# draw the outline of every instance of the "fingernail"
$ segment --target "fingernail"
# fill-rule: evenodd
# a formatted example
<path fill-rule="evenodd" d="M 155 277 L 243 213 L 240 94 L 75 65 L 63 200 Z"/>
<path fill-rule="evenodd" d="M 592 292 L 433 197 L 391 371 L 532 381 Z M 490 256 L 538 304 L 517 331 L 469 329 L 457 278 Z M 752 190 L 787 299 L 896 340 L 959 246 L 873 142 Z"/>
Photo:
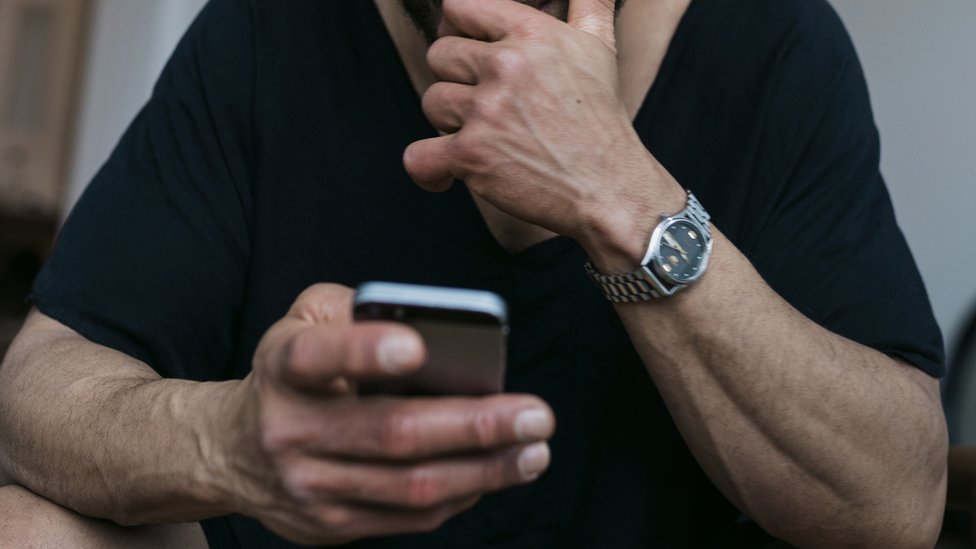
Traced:
<path fill-rule="evenodd" d="M 550 414 L 543 410 L 539 409 L 532 409 L 520 412 L 516 417 L 514 425 L 514 430 L 517 438 L 523 442 L 529 442 L 548 437 L 552 430 L 552 420 Z"/>
<path fill-rule="evenodd" d="M 381 341 L 377 353 L 377 359 L 380 367 L 390 373 L 400 373 L 407 369 L 418 361 L 421 350 L 419 343 L 415 338 L 404 335 L 389 336 Z"/>
<path fill-rule="evenodd" d="M 548 444 L 541 442 L 526 447 L 520 453 L 517 461 L 518 469 L 524 480 L 534 480 L 548 467 L 550 460 L 550 452 Z"/>

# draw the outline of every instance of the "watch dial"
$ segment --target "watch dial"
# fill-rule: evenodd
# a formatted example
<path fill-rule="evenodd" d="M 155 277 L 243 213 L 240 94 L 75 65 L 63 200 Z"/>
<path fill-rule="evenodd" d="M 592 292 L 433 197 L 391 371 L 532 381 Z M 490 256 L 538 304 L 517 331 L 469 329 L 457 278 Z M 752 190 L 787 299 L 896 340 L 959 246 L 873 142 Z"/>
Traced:
<path fill-rule="evenodd" d="M 659 249 L 660 256 L 658 260 L 659 270 L 668 278 L 679 283 L 687 282 L 697 277 L 703 267 L 707 248 L 704 238 L 697 226 L 685 220 L 678 220 L 669 225 L 662 234 Z"/>

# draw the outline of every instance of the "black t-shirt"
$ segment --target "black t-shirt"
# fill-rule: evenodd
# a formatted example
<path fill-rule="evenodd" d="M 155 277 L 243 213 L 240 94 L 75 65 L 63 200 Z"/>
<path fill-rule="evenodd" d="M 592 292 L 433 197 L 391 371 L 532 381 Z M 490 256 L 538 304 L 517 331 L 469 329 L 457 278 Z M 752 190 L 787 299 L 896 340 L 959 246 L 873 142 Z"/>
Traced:
<path fill-rule="evenodd" d="M 508 390 L 539 394 L 554 407 L 558 421 L 550 470 L 537 483 L 490 496 L 431 535 L 362 542 L 358 547 L 632 547 L 704 545 L 730 531 L 740 515 L 707 480 L 685 445 L 612 308 L 584 275 L 584 252 L 573 240 L 559 237 L 510 255 L 493 239 L 463 184 L 443 194 L 424 193 L 409 180 L 400 161 L 407 144 L 434 135 L 372 1 L 212 0 L 183 39 L 146 105 L 70 216 L 51 259 L 34 286 L 33 299 L 40 310 L 97 342 L 142 359 L 164 376 L 216 381 L 246 376 L 257 340 L 307 286 L 324 280 L 349 285 L 381 280 L 490 289 L 505 296 L 511 308 Z M 879 144 L 859 63 L 842 25 L 824 0 L 699 0 L 692 2 L 634 125 L 648 148 L 709 210 L 715 223 L 747 256 L 769 284 L 801 312 L 832 331 L 906 360 L 937 377 L 944 370 L 941 340 L 916 267 L 898 228 L 879 170 Z M 213 546 L 287 547 L 254 521 L 236 516 L 204 524 Z"/>

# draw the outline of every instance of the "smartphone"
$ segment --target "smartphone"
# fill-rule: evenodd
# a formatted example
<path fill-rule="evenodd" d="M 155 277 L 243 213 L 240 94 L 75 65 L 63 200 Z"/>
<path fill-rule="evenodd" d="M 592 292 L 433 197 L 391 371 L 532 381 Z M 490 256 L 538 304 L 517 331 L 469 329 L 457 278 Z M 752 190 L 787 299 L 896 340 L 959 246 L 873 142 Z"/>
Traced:
<path fill-rule="evenodd" d="M 416 373 L 400 378 L 360 383 L 359 390 L 361 394 L 425 395 L 483 395 L 502 392 L 505 372 L 506 343 L 509 330 L 506 303 L 499 295 L 487 291 L 383 282 L 367 282 L 358 287 L 355 294 L 353 316 L 355 321 L 392 321 L 405 323 L 418 331 L 424 340 L 428 351 L 427 361 Z"/>

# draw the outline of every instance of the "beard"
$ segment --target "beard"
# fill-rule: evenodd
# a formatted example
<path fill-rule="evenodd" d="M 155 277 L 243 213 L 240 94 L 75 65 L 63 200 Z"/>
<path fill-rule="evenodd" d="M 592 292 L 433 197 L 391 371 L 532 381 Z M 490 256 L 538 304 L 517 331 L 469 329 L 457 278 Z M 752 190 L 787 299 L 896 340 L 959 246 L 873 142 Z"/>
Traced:
<path fill-rule="evenodd" d="M 423 35 L 429 43 L 433 43 L 438 37 L 438 30 L 442 17 L 442 0 L 400 0 L 401 7 L 408 16 L 414 25 Z M 557 0 L 546 7 L 545 12 L 563 21 L 568 20 L 569 0 Z M 616 0 L 616 10 L 618 14 L 626 0 Z M 530 0 L 517 0 L 524 4 L 539 4 L 538 0 L 534 2 Z"/>

